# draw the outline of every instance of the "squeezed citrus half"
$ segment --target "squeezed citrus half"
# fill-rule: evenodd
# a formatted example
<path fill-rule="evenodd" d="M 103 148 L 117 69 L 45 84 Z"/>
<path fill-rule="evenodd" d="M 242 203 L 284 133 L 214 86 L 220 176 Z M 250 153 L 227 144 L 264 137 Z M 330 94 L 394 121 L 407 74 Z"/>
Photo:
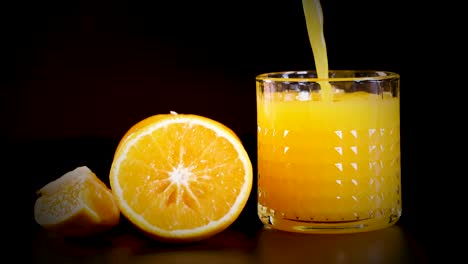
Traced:
<path fill-rule="evenodd" d="M 34 216 L 37 223 L 46 229 L 60 234 L 66 236 L 85 236 L 94 235 L 108 230 L 117 225 L 120 219 L 120 212 L 115 199 L 110 190 L 88 167 L 82 166 L 66 173 L 57 179 L 48 183 L 37 192 L 39 196 L 35 202 L 34 209 Z"/>
<path fill-rule="evenodd" d="M 171 113 L 151 116 L 134 125 L 122 138 L 116 150 L 110 172 L 110 180 L 111 188 L 123 215 L 145 233 L 157 239 L 175 241 L 195 241 L 210 237 L 224 230 L 237 219 L 246 204 L 252 188 L 252 167 L 250 159 L 241 142 L 233 131 L 221 123 L 203 116 Z"/>

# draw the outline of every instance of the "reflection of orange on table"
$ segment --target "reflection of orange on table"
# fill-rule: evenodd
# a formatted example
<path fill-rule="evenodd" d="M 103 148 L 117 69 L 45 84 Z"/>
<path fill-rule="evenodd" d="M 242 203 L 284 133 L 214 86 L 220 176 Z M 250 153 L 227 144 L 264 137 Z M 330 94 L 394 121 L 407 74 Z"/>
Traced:
<path fill-rule="evenodd" d="M 342 94 L 332 102 L 325 102 L 303 97 L 308 95 L 291 93 L 265 94 L 263 98 L 258 98 L 258 194 L 259 210 L 282 218 L 307 221 L 351 221 L 377 216 L 383 216 L 388 220 L 389 215 L 398 215 L 401 208 L 400 193 L 400 157 L 399 102 L 397 98 L 360 92 Z"/>

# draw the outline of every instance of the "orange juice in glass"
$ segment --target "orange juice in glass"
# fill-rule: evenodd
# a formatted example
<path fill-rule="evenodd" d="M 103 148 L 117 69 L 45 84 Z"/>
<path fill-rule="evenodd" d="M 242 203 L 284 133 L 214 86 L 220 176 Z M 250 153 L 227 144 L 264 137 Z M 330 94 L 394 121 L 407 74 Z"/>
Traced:
<path fill-rule="evenodd" d="M 287 231 L 315 233 L 348 233 L 374 230 L 390 226 L 396 223 L 401 214 L 401 193 L 399 83 L 399 74 L 383 71 L 329 71 L 328 79 L 318 78 L 315 71 L 291 71 L 262 74 L 256 77 L 258 140 L 258 215 L 263 223 L 274 228 Z M 325 83 L 331 92 L 325 97 L 321 91 Z"/>

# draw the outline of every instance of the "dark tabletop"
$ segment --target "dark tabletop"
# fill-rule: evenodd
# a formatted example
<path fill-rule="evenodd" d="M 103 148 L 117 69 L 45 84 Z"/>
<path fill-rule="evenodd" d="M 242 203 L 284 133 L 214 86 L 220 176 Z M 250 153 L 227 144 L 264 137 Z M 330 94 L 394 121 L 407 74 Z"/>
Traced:
<path fill-rule="evenodd" d="M 383 230 L 364 233 L 341 235 L 309 235 L 277 231 L 259 226 L 257 221 L 252 217 L 250 226 L 233 226 L 221 233 L 209 239 L 195 243 L 182 245 L 172 245 L 155 241 L 143 236 L 128 225 L 123 224 L 110 233 L 97 237 L 81 239 L 65 239 L 41 230 L 37 232 L 33 245 L 33 263 L 186 263 L 338 263 L 428 263 L 428 255 L 417 241 L 400 224 Z"/>

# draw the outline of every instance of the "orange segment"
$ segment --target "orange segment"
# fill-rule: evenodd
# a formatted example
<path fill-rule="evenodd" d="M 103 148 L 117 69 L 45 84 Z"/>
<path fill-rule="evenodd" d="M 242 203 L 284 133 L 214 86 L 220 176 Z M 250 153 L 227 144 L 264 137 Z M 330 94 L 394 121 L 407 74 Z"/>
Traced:
<path fill-rule="evenodd" d="M 219 122 L 198 115 L 180 115 L 173 113 L 152 116 L 138 123 L 129 130 L 121 140 L 115 154 L 110 173 L 110 184 L 121 211 L 128 219 L 143 231 L 153 237 L 164 240 L 192 241 L 209 237 L 222 231 L 235 221 L 245 206 L 252 187 L 252 164 L 241 142 L 234 132 Z"/>
<path fill-rule="evenodd" d="M 41 196 L 36 200 L 34 208 L 34 214 L 36 222 L 44 228 L 61 234 L 67 236 L 82 236 L 93 235 L 107 230 L 113 227 L 119 223 L 120 216 L 120 212 L 115 199 L 112 194 L 110 189 L 87 167 L 83 166 L 67 173 L 46 185 L 37 192 Z"/>

